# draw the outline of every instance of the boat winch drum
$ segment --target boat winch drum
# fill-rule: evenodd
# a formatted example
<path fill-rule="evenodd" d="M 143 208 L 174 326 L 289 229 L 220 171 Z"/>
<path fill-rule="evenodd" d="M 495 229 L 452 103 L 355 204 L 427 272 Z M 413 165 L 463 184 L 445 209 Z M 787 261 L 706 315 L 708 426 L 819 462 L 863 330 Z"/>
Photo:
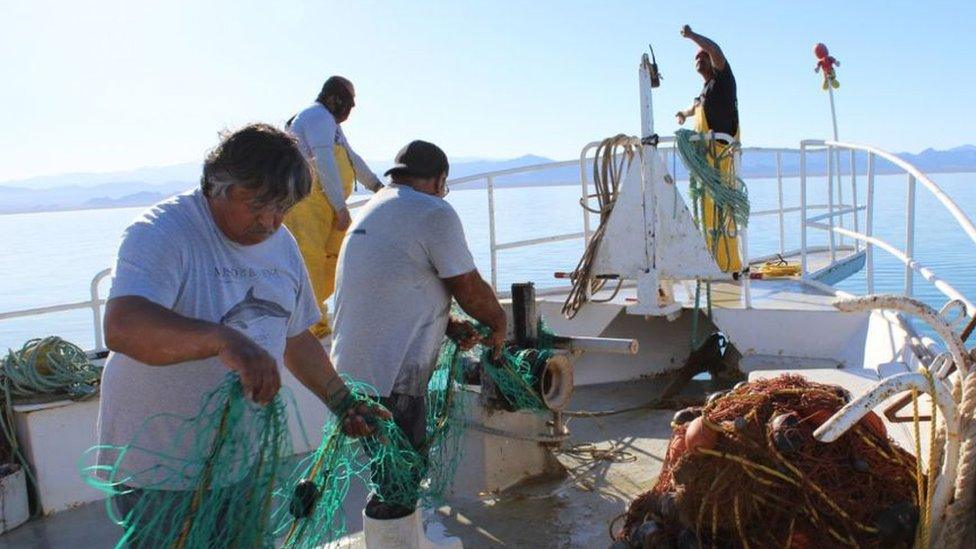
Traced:
<path fill-rule="evenodd" d="M 550 357 L 539 365 L 536 375 L 535 388 L 544 403 L 549 410 L 558 412 L 564 409 L 570 400 L 573 390 L 573 368 L 571 363 L 565 355 L 557 354 Z"/>

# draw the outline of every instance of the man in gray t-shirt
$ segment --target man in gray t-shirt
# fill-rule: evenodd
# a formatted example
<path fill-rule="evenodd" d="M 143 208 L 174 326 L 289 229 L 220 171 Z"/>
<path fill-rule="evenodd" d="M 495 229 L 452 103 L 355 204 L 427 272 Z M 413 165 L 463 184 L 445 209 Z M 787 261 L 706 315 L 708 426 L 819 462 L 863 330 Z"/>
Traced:
<path fill-rule="evenodd" d="M 425 436 L 425 395 L 440 346 L 447 331 L 468 345 L 476 338 L 470 326 L 450 319 L 452 296 L 466 313 L 492 329 L 489 344 L 500 351 L 506 332 L 506 317 L 490 286 L 480 277 L 466 243 L 460 218 L 444 197 L 449 166 L 446 155 L 434 144 L 415 140 L 398 152 L 395 165 L 387 172 L 393 183 L 375 194 L 352 225 L 338 257 L 335 328 L 332 355 L 338 371 L 371 385 L 416 449 L 422 448 Z M 368 502 L 364 514 L 368 545 L 370 532 L 398 530 L 393 522 L 416 520 L 416 509 L 383 504 L 375 494 Z M 380 496 L 385 488 L 382 472 L 373 471 Z"/>
<path fill-rule="evenodd" d="M 99 445 L 106 445 L 98 462 L 111 465 L 117 457 L 108 448 L 128 445 L 137 437 L 141 451 L 125 453 L 124 469 L 146 473 L 126 479 L 136 495 L 151 489 L 182 490 L 187 486 L 164 484 L 173 480 L 152 477 L 158 455 L 170 453 L 180 419 L 198 414 L 202 397 L 216 387 L 230 370 L 238 373 L 246 395 L 259 403 L 268 403 L 280 389 L 280 367 L 286 367 L 336 414 L 344 417 L 346 433 L 358 437 L 372 432 L 366 420 L 374 412 L 361 405 L 349 411 L 350 393 L 333 368 L 323 347 L 307 329 L 319 319 L 319 312 L 296 243 L 288 231 L 280 229 L 284 213 L 310 191 L 310 171 L 293 137 L 268 125 L 255 124 L 228 135 L 205 161 L 201 188 L 163 202 L 147 210 L 125 232 L 119 251 L 106 311 L 105 334 L 110 353 L 103 372 L 98 429 Z M 150 429 L 143 429 L 148 418 L 155 418 Z M 129 493 L 127 506 L 136 504 Z"/>

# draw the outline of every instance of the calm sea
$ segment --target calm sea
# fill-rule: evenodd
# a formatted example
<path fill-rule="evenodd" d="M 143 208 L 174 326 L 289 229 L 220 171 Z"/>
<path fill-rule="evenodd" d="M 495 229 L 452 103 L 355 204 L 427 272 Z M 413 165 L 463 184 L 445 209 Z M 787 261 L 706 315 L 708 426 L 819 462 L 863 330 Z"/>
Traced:
<path fill-rule="evenodd" d="M 89 300 L 92 277 L 112 265 L 122 230 L 143 208 L 21 214 L 0 216 L 0 284 L 0 312 Z M 578 202 L 580 190 L 574 186 L 496 189 L 497 243 L 582 231 L 582 213 Z M 916 257 L 968 297 L 976 300 L 976 247 L 932 195 L 919 184 L 915 243 Z M 582 241 L 570 241 L 502 251 L 498 254 L 498 284 L 501 289 L 517 281 L 535 281 L 537 288 L 556 285 L 552 272 L 572 270 L 582 252 Z M 94 345 L 91 310 L 80 310 L 0 321 L 0 349 L 17 348 L 30 338 L 56 334 L 89 349 Z M 906 176 L 879 176 L 876 181 L 875 233 L 900 248 L 905 243 Z M 489 239 L 486 191 L 454 189 L 448 197 L 463 219 L 468 242 L 485 277 L 489 278 Z M 976 174 L 937 174 L 932 177 L 972 219 L 976 219 Z M 749 228 L 750 254 L 754 257 L 780 251 L 778 216 L 754 217 Z M 882 250 L 876 250 L 876 292 L 901 291 L 905 284 L 902 264 Z M 758 179 L 748 181 L 753 211 L 775 208 L 777 203 L 776 180 Z M 919 276 L 915 278 L 916 295 L 934 306 L 940 307 L 946 299 Z M 785 215 L 785 249 L 799 247 L 799 213 Z M 799 206 L 799 180 L 784 179 L 784 205 Z M 864 271 L 839 284 L 840 288 L 855 293 L 865 293 Z M 826 203 L 825 182 L 810 180 L 810 203 Z M 825 233 L 811 229 L 808 236 L 810 245 L 827 243 Z M 862 177 L 858 195 L 863 205 L 866 192 Z M 99 285 L 102 297 L 108 292 L 108 278 Z"/>

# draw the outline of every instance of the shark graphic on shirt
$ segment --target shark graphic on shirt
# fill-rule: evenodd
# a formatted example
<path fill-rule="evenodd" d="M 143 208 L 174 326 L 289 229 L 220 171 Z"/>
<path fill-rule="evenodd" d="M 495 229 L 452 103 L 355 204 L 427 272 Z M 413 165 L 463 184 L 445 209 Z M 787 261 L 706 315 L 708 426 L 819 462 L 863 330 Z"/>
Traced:
<path fill-rule="evenodd" d="M 220 320 L 221 324 L 235 327 L 244 330 L 248 329 L 249 325 L 265 318 L 289 318 L 292 313 L 275 302 L 258 298 L 254 294 L 254 287 L 250 287 L 243 300 L 236 304 L 227 311 Z"/>

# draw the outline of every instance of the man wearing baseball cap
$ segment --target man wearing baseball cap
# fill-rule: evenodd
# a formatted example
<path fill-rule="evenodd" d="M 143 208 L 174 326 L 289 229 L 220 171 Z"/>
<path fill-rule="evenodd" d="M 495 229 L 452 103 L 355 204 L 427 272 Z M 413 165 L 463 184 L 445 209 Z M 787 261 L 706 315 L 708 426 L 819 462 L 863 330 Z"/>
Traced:
<path fill-rule="evenodd" d="M 447 194 L 448 159 L 443 150 L 431 143 L 415 140 L 398 152 L 394 166 L 386 172 L 393 182 L 375 194 L 352 225 L 338 257 L 335 328 L 332 355 L 337 371 L 374 387 L 379 398 L 415 448 L 422 451 L 426 435 L 426 392 L 442 341 L 447 333 L 464 347 L 471 347 L 478 337 L 470 325 L 450 318 L 452 297 L 467 314 L 493 331 L 487 343 L 500 352 L 506 333 L 506 317 L 490 285 L 481 278 L 465 240 L 462 224 L 453 207 L 442 198 Z M 384 486 L 389 484 L 380 469 L 372 472 L 378 493 L 371 495 L 364 511 L 364 530 L 367 547 L 459 547 L 461 542 L 453 537 L 436 543 L 426 539 L 417 506 L 404 507 L 383 503 Z"/>

